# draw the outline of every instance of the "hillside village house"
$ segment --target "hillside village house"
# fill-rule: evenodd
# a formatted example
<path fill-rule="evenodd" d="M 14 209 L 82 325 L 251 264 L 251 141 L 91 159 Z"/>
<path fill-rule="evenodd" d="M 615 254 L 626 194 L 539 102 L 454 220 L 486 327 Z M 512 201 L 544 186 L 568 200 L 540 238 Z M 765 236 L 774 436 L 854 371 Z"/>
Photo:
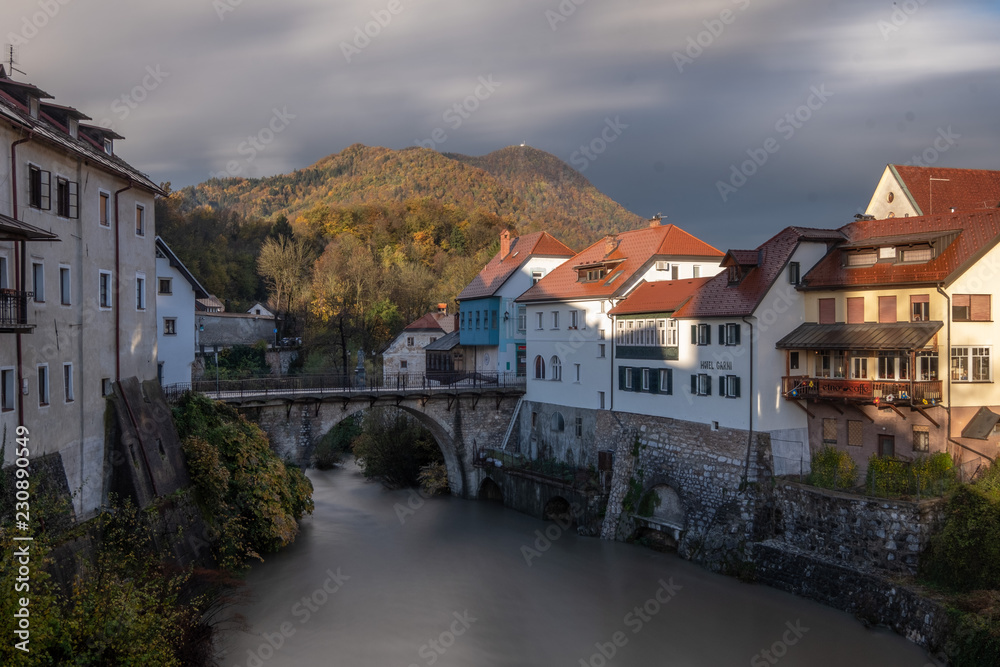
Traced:
<path fill-rule="evenodd" d="M 441 303 L 436 312 L 426 314 L 408 325 L 389 344 L 382 353 L 384 378 L 386 382 L 398 380 L 402 383 L 406 383 L 412 378 L 418 385 L 422 382 L 427 368 L 425 363 L 427 346 L 456 330 L 456 316 L 447 314 L 447 304 Z"/>
<path fill-rule="evenodd" d="M 195 300 L 199 298 L 208 298 L 208 293 L 163 240 L 157 236 L 155 240 L 156 248 L 156 311 L 158 322 L 158 375 L 161 385 L 186 384 L 191 382 L 196 348 Z"/>
<path fill-rule="evenodd" d="M 1000 171 L 909 166 L 888 164 L 885 168 L 866 210 L 866 214 L 878 219 L 912 217 L 970 210 L 995 209 L 1000 205 Z"/>
<path fill-rule="evenodd" d="M 509 230 L 501 232 L 499 251 L 457 298 L 460 303 L 458 344 L 462 347 L 464 369 L 468 371 L 491 372 L 514 372 L 523 377 L 527 370 L 525 354 L 527 321 L 525 305 L 515 305 L 515 299 L 572 256 L 571 250 L 546 232 L 537 232 L 512 239 Z"/>
<path fill-rule="evenodd" d="M 612 409 L 613 371 L 611 309 L 643 282 L 708 277 L 719 272 L 723 253 L 674 225 L 661 225 L 659 220 L 653 220 L 649 227 L 604 238 L 557 267 L 515 301 L 526 307 L 527 351 L 527 390 L 521 414 L 520 441 L 536 455 L 539 443 L 545 443 L 548 455 L 561 459 L 574 452 L 594 464 L 595 452 L 580 452 L 582 442 L 592 440 L 596 411 Z"/>
<path fill-rule="evenodd" d="M 105 426 L 103 397 L 116 379 L 134 376 L 146 381 L 157 377 L 157 328 L 153 281 L 156 277 L 155 254 L 154 196 L 162 192 L 151 180 L 115 155 L 114 141 L 122 138 L 111 130 L 87 124 L 88 117 L 75 109 L 50 103 L 51 96 L 32 84 L 13 81 L 0 68 L 0 139 L 10 157 L 0 164 L 0 182 L 7 189 L 9 206 L 0 219 L 0 429 L 11 435 L 20 423 L 30 430 L 32 456 L 60 453 L 70 490 L 79 492 L 73 499 L 78 516 L 89 516 L 102 502 Z M 14 448 L 7 447 L 5 464 L 10 463 Z"/>
<path fill-rule="evenodd" d="M 947 450 L 957 462 L 973 468 L 997 456 L 999 438 L 995 428 L 1000 410 L 1000 396 L 995 377 L 995 343 L 1000 337 L 995 311 L 1000 273 L 1000 209 L 927 216 L 860 221 L 841 227 L 845 239 L 804 276 L 798 290 L 805 296 L 805 323 L 787 333 L 776 345 L 784 354 L 784 396 L 809 414 L 809 436 L 813 450 L 825 444 L 847 449 L 864 468 L 870 454 L 907 458 Z"/>

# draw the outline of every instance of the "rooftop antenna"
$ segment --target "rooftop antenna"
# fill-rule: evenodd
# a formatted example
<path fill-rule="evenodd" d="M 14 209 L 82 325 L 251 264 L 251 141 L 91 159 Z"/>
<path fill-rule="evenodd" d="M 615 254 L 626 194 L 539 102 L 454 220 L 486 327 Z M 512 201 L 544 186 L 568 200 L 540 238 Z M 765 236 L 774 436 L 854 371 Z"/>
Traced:
<path fill-rule="evenodd" d="M 14 44 L 6 44 L 7 58 L 7 63 L 9 72 L 8 76 L 11 76 L 15 71 L 25 76 L 27 76 L 25 72 L 15 67 L 15 63 L 18 62 Z"/>

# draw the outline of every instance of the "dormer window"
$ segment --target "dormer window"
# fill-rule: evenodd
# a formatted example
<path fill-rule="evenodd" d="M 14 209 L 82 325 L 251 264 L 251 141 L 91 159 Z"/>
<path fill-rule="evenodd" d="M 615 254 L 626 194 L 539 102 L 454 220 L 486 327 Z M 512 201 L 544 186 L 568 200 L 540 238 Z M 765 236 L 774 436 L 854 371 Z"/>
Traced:
<path fill-rule="evenodd" d="M 604 278 L 606 274 L 606 269 L 602 267 L 603 268 L 597 268 L 582 270 L 579 273 L 579 282 L 595 282 Z"/>
<path fill-rule="evenodd" d="M 846 257 L 846 265 L 850 267 L 866 266 L 870 266 L 875 264 L 877 260 L 877 254 L 871 250 L 848 253 Z"/>
<path fill-rule="evenodd" d="M 901 261 L 909 263 L 921 263 L 930 261 L 933 257 L 933 249 L 930 247 L 924 247 L 922 248 L 918 248 L 906 249 L 901 251 Z"/>
<path fill-rule="evenodd" d="M 896 251 L 895 247 L 889 246 L 885 247 L 880 247 L 878 250 L 879 260 L 894 260 L 896 256 Z"/>
<path fill-rule="evenodd" d="M 113 141 L 109 138 L 104 138 L 104 149 L 105 153 L 109 155 L 113 155 Z"/>
<path fill-rule="evenodd" d="M 735 265 L 728 266 L 728 283 L 731 285 L 739 283 L 740 277 L 739 267 Z"/>

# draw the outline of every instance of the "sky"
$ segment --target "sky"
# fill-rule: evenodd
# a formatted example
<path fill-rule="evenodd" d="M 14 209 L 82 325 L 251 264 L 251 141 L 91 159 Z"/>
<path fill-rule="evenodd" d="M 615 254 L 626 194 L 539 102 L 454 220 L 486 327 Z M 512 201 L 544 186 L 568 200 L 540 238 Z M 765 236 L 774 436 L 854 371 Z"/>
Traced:
<path fill-rule="evenodd" d="M 722 249 L 756 246 L 787 225 L 838 227 L 863 211 L 887 162 L 1000 170 L 1000 3 L 991 1 L 753 0 L 686 1 L 646 0 L 243 0 L 2 0 L 0 19 L 5 44 L 15 44 L 17 79 L 26 80 L 125 136 L 116 152 L 157 182 L 170 182 L 174 190 L 218 175 L 265 176 L 300 169 L 356 143 L 399 149 L 420 144 L 440 151 L 478 155 L 521 143 L 552 153 L 578 170 L 601 191 L 644 218 L 657 213 Z"/>

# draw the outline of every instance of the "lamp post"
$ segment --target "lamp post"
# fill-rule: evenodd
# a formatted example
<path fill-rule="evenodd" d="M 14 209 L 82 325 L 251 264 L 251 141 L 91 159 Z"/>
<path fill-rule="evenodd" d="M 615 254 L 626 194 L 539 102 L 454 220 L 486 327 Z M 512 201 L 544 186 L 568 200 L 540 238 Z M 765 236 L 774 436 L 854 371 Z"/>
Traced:
<path fill-rule="evenodd" d="M 221 398 L 220 397 L 220 390 L 219 371 L 218 352 L 218 348 L 216 345 L 214 352 L 214 356 L 216 369 L 217 399 Z"/>

